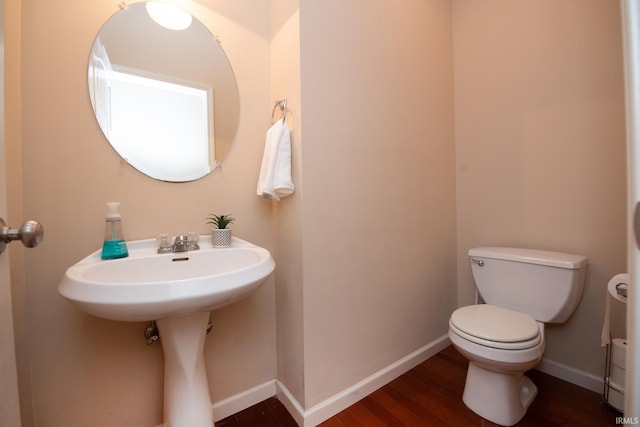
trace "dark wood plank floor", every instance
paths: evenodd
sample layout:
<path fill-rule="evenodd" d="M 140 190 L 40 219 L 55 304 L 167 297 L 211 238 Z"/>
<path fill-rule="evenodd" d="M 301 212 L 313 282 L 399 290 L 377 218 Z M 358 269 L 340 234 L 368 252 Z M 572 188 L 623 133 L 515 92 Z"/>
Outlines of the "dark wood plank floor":
<path fill-rule="evenodd" d="M 497 426 L 481 418 L 466 407 L 461 399 L 468 361 L 451 346 L 320 425 L 320 427 L 376 427 L 405 426 L 409 427 L 476 426 Z M 538 387 L 539 393 L 524 418 L 517 425 L 521 427 L 541 426 L 545 427 L 560 426 L 615 426 L 619 413 L 602 404 L 600 395 L 538 371 L 533 370 L 527 374 Z M 216 423 L 216 427 L 295 427 L 296 423 L 278 400 L 274 397 Z"/>

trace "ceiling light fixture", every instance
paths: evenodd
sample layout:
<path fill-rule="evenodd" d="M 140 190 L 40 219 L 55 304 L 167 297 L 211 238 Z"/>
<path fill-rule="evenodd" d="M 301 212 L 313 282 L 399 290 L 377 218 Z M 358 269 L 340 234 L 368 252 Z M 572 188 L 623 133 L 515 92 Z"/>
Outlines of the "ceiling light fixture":
<path fill-rule="evenodd" d="M 183 30 L 191 26 L 192 18 L 191 14 L 171 4 L 157 1 L 151 1 L 146 3 L 146 9 L 148 14 L 155 22 L 164 27 L 173 30 Z"/>

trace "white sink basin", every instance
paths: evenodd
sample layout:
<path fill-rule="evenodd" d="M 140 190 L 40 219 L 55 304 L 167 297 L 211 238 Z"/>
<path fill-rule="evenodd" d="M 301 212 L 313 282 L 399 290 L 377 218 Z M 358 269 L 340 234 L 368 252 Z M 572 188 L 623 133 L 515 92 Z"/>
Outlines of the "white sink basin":
<path fill-rule="evenodd" d="M 127 242 L 129 257 L 113 260 L 102 260 L 100 250 L 93 253 L 68 269 L 58 288 L 61 295 L 75 304 L 83 311 L 96 316 L 119 321 L 148 321 L 180 316 L 196 312 L 207 312 L 243 298 L 265 281 L 274 270 L 275 264 L 269 252 L 265 249 L 234 237 L 230 248 L 212 248 L 210 236 L 200 236 L 200 250 L 177 253 L 157 254 L 155 239 Z"/>
<path fill-rule="evenodd" d="M 230 248 L 212 248 L 211 236 L 200 236 L 200 250 L 177 253 L 157 254 L 155 239 L 127 242 L 129 254 L 127 258 L 112 260 L 101 260 L 101 250 L 94 252 L 68 269 L 58 288 L 60 294 L 86 312 L 104 318 L 123 321 L 150 321 L 156 319 L 165 360 L 164 399 L 164 426 L 214 427 L 214 417 L 205 366 L 204 347 L 210 311 L 243 298 L 265 281 L 274 270 L 275 264 L 268 250 L 234 237 Z"/>

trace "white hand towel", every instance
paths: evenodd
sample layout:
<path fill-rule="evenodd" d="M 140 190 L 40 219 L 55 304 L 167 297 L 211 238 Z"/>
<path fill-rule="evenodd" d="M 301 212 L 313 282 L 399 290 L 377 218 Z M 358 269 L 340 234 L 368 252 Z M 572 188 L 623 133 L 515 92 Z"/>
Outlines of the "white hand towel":
<path fill-rule="evenodd" d="M 293 193 L 295 188 L 291 176 L 291 149 L 290 132 L 283 119 L 279 119 L 267 132 L 266 137 L 265 149 L 257 187 L 257 194 L 264 199 L 273 199 L 278 200 Z"/>

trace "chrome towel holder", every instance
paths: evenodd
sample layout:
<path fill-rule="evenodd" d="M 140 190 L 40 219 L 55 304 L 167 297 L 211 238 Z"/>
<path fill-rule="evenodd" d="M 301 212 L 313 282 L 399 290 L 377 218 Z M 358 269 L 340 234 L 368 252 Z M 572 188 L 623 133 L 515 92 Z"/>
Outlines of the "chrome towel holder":
<path fill-rule="evenodd" d="M 287 100 L 285 97 L 284 99 L 278 100 L 275 101 L 274 106 L 272 112 L 272 123 L 276 121 L 275 117 L 276 109 L 279 107 L 281 111 L 281 117 L 284 123 L 286 121 L 287 107 Z"/>

